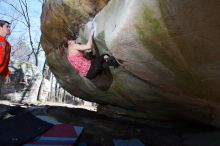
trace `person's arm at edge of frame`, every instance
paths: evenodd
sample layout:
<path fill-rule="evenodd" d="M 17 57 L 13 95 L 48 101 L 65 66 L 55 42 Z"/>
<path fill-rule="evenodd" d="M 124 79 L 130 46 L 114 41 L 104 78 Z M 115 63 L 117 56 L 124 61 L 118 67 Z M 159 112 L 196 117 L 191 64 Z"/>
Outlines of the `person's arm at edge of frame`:
<path fill-rule="evenodd" d="M 5 51 L 4 53 L 5 49 L 3 46 L 0 46 L 0 66 L 3 68 L 0 68 L 0 72 L 3 72 L 4 66 L 4 55 Z M 6 84 L 10 83 L 11 79 L 10 81 L 10 71 L 7 66 L 7 71 L 5 75 L 5 84 Z"/>
<path fill-rule="evenodd" d="M 4 53 L 5 49 L 3 45 L 0 45 L 0 73 L 2 73 L 4 68 L 3 66 L 4 60 L 4 55 L 5 51 Z M 1 42 L 0 42 L 0 43 L 4 44 Z"/>
<path fill-rule="evenodd" d="M 7 68 L 7 72 L 5 78 L 5 84 L 9 84 L 11 82 L 10 75 L 11 72 L 10 72 L 9 68 Z"/>

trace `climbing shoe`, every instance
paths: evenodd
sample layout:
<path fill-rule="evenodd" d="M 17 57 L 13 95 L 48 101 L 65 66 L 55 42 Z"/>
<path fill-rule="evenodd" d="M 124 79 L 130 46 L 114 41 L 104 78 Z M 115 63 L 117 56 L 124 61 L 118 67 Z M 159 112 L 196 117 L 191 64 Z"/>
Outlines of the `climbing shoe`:
<path fill-rule="evenodd" d="M 108 66 L 113 66 L 114 68 L 118 68 L 120 64 L 119 64 L 115 58 L 115 57 L 107 55 L 104 56 L 104 57 L 106 61 Z M 107 56 L 109 57 L 106 57 Z"/>

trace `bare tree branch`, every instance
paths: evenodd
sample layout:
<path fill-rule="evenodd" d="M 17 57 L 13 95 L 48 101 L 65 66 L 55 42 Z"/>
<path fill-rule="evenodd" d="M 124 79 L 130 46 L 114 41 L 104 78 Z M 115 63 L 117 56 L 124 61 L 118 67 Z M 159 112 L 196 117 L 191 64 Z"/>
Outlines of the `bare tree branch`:
<path fill-rule="evenodd" d="M 16 9 L 18 8 L 16 7 L 12 4 L 7 1 L 2 1 L 5 3 L 9 5 L 13 8 L 15 8 L 13 9 L 19 13 L 19 14 L 23 15 L 23 14 L 20 10 Z"/>
<path fill-rule="evenodd" d="M 8 14 L 5 14 L 0 12 L 0 15 L 9 17 L 10 18 L 13 20 L 15 20 L 23 24 L 27 27 L 27 25 L 24 21 L 20 21 L 22 20 L 18 18 L 20 17 L 16 18 L 15 17 Z"/>
<path fill-rule="evenodd" d="M 24 10 L 23 5 L 21 1 L 22 0 L 19 0 L 20 7 L 22 11 L 23 12 L 21 12 L 26 22 L 26 23 L 28 26 L 29 27 L 27 18 L 26 13 Z"/>
<path fill-rule="evenodd" d="M 20 22 L 25 25 L 28 31 L 27 34 L 28 32 L 28 37 L 30 46 L 32 51 L 31 52 L 31 53 L 27 55 L 29 60 L 32 57 L 30 56 L 34 56 L 35 61 L 35 65 L 38 66 L 38 56 L 40 52 L 42 49 L 39 41 L 35 47 L 32 34 L 33 33 L 32 30 L 31 21 L 28 8 L 28 4 L 27 0 L 18 0 L 18 4 L 19 6 L 14 5 L 16 4 L 11 3 L 6 0 L 0 0 L 1 3 L 1 1 L 4 2 L 6 4 L 7 4 L 11 7 L 22 16 L 24 21 L 17 19 L 12 19 L 14 20 L 18 20 L 16 21 Z M 38 0 L 42 5 L 44 2 L 44 0 Z"/>

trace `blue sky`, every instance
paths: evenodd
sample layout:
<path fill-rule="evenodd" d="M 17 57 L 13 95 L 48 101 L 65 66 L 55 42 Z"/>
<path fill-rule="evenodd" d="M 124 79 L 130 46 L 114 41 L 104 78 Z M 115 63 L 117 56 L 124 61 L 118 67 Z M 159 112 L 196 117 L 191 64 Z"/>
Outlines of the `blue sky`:
<path fill-rule="evenodd" d="M 12 22 L 12 29 L 13 27 L 12 33 L 9 37 L 8 39 L 12 45 L 13 47 L 13 45 L 19 37 L 25 38 L 24 39 L 27 44 L 29 44 L 28 31 L 26 26 L 20 21 L 24 21 L 23 17 L 16 12 L 11 6 L 2 2 L 0 2 L 0 8 L 1 6 L 0 13 L 0 19 L 2 19 Z M 28 4 L 29 15 L 31 20 L 32 35 L 34 42 L 38 43 L 41 34 L 40 27 L 40 17 L 41 13 L 42 5 L 39 1 L 40 0 L 27 0 Z M 17 0 L 5 0 L 10 3 L 19 8 L 19 1 Z M 45 57 L 44 59 L 44 54 L 43 51 L 39 58 L 40 65 L 41 64 L 43 64 Z M 6 14 L 5 16 L 3 15 Z"/>
<path fill-rule="evenodd" d="M 12 27 L 16 26 L 15 27 L 12 32 L 11 37 L 10 35 L 9 39 L 14 37 L 18 37 L 18 36 L 26 34 L 27 30 L 25 26 L 20 21 L 24 21 L 21 15 L 17 15 L 19 14 L 10 6 L 1 2 L 0 5 L 1 8 L 0 13 L 2 13 L 10 16 L 6 16 L 0 15 L 1 19 L 5 19 L 12 23 Z M 27 0 L 29 8 L 28 6 L 31 21 L 32 29 L 33 36 L 38 36 L 41 34 L 40 31 L 40 23 L 41 7 L 42 9 L 41 3 L 37 0 Z M 19 7 L 18 2 L 18 0 L 6 0 L 14 5 L 18 7 Z M 11 21 L 14 19 L 18 19 L 19 21 Z"/>

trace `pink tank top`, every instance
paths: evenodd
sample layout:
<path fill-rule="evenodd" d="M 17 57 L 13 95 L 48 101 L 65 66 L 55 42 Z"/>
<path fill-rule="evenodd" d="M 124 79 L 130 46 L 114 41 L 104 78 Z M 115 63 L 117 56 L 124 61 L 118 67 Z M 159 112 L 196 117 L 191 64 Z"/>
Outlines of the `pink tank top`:
<path fill-rule="evenodd" d="M 67 57 L 72 66 L 83 76 L 85 77 L 87 74 L 91 65 L 91 60 L 89 60 L 85 58 L 84 59 L 83 53 L 77 53 L 79 54 L 68 55 L 68 57 Z"/>

